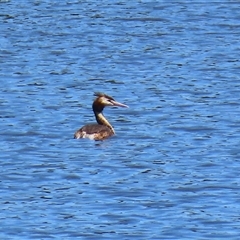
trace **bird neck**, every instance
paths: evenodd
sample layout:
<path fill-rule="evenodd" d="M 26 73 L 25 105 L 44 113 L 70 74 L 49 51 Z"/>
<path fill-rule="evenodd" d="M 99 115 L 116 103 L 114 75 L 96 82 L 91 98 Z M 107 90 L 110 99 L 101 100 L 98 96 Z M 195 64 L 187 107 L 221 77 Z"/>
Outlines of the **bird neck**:
<path fill-rule="evenodd" d="M 112 126 L 104 116 L 102 113 L 103 112 L 100 112 L 94 111 L 95 117 L 98 124 L 103 125 L 104 125 L 110 128 L 115 135 L 115 132 Z"/>

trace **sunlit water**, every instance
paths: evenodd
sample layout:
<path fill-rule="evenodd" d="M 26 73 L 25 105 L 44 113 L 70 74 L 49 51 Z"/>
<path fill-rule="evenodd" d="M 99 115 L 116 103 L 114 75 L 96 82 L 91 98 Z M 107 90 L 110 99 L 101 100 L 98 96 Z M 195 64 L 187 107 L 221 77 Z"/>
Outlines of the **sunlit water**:
<path fill-rule="evenodd" d="M 240 124 L 239 5 L 236 1 L 219 1 L 215 3 L 206 1 L 200 3 L 173 1 L 146 2 L 142 1 L 12 1 L 0 1 L 1 32 L 0 37 L 1 116 L 0 121 L 1 138 L 0 239 L 191 239 L 239 239 L 240 225 L 239 211 L 240 187 L 239 174 L 240 170 L 239 131 Z M 95 121 L 91 108 L 94 91 L 101 91 L 113 96 L 116 100 L 129 105 L 129 109 L 117 108 L 105 109 L 105 114 L 114 126 L 117 136 L 102 142 L 96 142 L 85 139 L 73 140 L 73 133 L 86 123 Z"/>

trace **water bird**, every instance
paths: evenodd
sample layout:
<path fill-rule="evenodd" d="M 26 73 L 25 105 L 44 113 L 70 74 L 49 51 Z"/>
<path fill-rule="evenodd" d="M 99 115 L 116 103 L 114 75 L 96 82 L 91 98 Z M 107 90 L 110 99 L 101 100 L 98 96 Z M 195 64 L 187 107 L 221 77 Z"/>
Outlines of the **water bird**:
<path fill-rule="evenodd" d="M 75 139 L 84 138 L 88 138 L 92 140 L 103 140 L 109 137 L 114 135 L 115 133 L 114 129 L 107 119 L 104 116 L 102 112 L 103 112 L 104 107 L 111 106 L 115 106 L 124 107 L 128 108 L 128 106 L 119 102 L 115 101 L 112 97 L 105 94 L 103 93 L 97 92 L 93 95 L 97 97 L 96 98 L 93 103 L 92 105 L 92 109 L 94 113 L 97 123 L 98 124 L 88 124 L 84 126 L 75 132 L 74 137 Z"/>

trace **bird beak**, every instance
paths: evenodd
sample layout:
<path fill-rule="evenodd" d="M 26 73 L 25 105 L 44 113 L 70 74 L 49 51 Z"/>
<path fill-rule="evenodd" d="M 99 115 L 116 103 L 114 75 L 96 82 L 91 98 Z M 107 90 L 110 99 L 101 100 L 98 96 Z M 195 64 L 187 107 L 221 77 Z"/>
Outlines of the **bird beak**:
<path fill-rule="evenodd" d="M 124 107 L 129 108 L 127 105 L 120 103 L 116 101 L 111 101 L 111 103 L 115 106 Z"/>

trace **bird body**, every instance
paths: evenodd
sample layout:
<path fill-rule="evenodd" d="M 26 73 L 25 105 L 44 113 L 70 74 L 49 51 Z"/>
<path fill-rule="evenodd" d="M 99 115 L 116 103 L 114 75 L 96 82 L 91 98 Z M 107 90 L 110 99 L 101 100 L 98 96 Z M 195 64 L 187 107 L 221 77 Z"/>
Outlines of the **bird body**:
<path fill-rule="evenodd" d="M 128 106 L 121 103 L 117 102 L 111 97 L 105 94 L 101 93 L 96 93 L 93 95 L 97 96 L 92 105 L 93 112 L 94 112 L 97 123 L 98 124 L 89 124 L 84 126 L 75 132 L 74 137 L 75 138 L 77 139 L 82 138 L 88 138 L 92 140 L 103 140 L 114 135 L 116 133 L 115 132 L 112 126 L 102 113 L 103 110 L 105 106 L 113 106 L 128 107 Z"/>
<path fill-rule="evenodd" d="M 109 127 L 108 127 L 104 125 L 94 124 L 90 124 L 86 125 L 80 129 L 75 133 L 74 138 L 78 139 L 81 138 L 88 138 L 92 140 L 104 140 L 104 139 L 109 137 L 115 134 L 114 133 Z"/>

